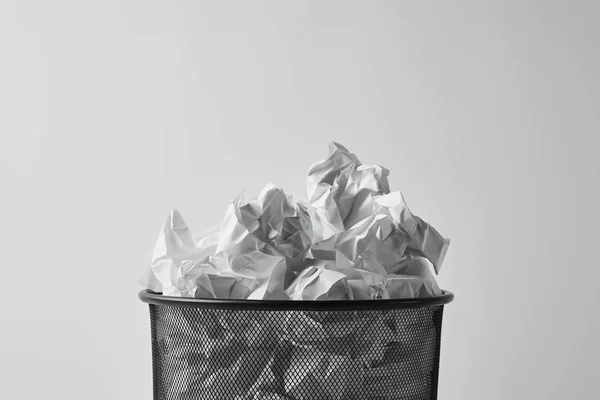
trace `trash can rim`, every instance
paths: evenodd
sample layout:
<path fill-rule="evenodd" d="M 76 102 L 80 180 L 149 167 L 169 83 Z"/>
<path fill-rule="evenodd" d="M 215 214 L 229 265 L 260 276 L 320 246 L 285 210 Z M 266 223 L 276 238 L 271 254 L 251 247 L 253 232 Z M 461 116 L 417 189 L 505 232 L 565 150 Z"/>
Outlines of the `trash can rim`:
<path fill-rule="evenodd" d="M 258 300 L 236 299 L 210 299 L 166 296 L 147 290 L 141 290 L 137 296 L 144 302 L 150 304 L 177 307 L 219 309 L 260 310 L 282 311 L 291 310 L 316 310 L 328 311 L 373 309 L 394 309 L 419 308 L 444 305 L 450 303 L 454 298 L 454 294 L 444 289 L 442 295 L 433 297 L 421 298 L 375 300 L 328 300 L 320 301 L 298 300 Z"/>

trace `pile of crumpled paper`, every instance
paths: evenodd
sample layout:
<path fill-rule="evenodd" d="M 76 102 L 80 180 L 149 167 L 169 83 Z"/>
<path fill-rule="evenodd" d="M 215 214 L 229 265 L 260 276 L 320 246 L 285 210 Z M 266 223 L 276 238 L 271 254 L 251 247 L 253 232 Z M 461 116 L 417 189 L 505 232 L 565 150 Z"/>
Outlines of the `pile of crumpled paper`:
<path fill-rule="evenodd" d="M 429 297 L 442 294 L 431 270 L 439 272 L 449 243 L 432 226 L 410 212 L 400 191 L 391 192 L 388 183 L 388 169 L 377 165 L 363 165 L 354 154 L 338 143 L 331 142 L 328 158 L 310 166 L 308 177 L 308 201 L 298 201 L 273 184 L 268 184 L 255 199 L 236 198 L 229 206 L 221 227 L 208 235 L 194 237 L 178 211 L 172 211 L 164 223 L 151 257 L 149 268 L 140 281 L 144 286 L 154 292 L 169 296 L 205 298 L 265 300 L 351 300 Z"/>

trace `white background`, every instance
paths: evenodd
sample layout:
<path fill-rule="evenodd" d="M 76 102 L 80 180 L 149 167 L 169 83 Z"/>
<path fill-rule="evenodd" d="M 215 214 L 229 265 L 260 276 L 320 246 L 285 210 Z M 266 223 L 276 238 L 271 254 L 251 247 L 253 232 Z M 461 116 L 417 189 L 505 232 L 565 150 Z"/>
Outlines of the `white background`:
<path fill-rule="evenodd" d="M 587 399 L 597 397 L 600 366 L 599 174 L 600 116 L 600 4 L 594 1 L 147 1 L 0 1 L 0 301 L 0 397 L 8 399 L 122 400 L 151 399 L 150 331 L 147 307 L 137 299 L 137 282 L 167 210 L 178 207 L 195 232 L 219 223 L 230 200 L 244 188 L 256 193 L 270 180 L 290 193 L 304 195 L 307 166 L 325 157 L 329 139 L 343 143 L 364 162 L 388 166 L 392 189 L 401 189 L 412 209 L 453 240 L 439 281 L 457 297 L 445 312 L 439 395 L 440 400 Z"/>

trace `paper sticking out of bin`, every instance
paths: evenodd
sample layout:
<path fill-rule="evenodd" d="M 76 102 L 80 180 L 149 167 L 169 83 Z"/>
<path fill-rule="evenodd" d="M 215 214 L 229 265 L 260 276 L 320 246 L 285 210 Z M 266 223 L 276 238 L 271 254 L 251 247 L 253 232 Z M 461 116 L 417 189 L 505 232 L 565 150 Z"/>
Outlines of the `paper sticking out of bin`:
<path fill-rule="evenodd" d="M 331 142 L 328 158 L 310 166 L 307 183 L 308 201 L 298 201 L 273 184 L 268 184 L 254 200 L 239 196 L 228 206 L 223 224 L 210 234 L 194 237 L 178 211 L 171 211 L 161 230 L 147 270 L 140 282 L 148 289 L 166 296 L 263 300 L 347 300 L 433 297 L 442 293 L 433 276 L 440 271 L 449 242 L 430 225 L 411 213 L 401 193 L 390 191 L 387 168 L 376 165 L 363 165 L 354 154 L 338 143 Z"/>

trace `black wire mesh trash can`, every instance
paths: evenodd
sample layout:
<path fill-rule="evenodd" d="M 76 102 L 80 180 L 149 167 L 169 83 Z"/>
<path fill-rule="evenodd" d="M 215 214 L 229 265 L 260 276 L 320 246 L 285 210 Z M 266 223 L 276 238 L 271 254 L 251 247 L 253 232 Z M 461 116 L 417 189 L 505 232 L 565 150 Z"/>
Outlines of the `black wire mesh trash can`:
<path fill-rule="evenodd" d="M 453 294 L 445 291 L 442 296 L 416 299 L 349 301 L 268 301 L 201 299 L 169 297 L 143 290 L 138 297 L 150 305 L 154 400 L 432 400 L 437 399 L 437 393 L 443 306 L 453 300 Z"/>

